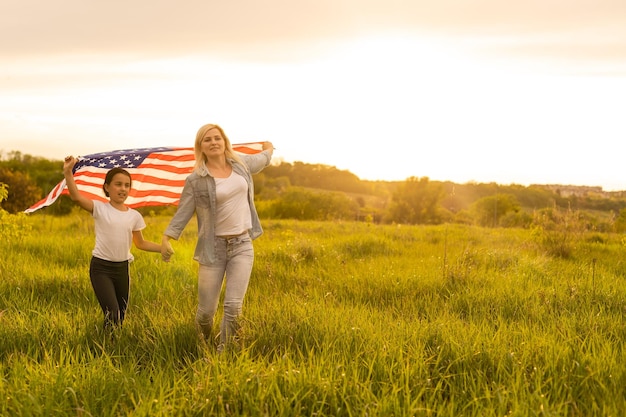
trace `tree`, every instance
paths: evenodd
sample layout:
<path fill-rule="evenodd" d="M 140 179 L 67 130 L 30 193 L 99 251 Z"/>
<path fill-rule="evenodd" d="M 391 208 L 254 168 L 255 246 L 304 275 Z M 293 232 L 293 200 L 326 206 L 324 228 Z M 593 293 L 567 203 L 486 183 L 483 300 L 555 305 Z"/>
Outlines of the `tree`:
<path fill-rule="evenodd" d="M 368 193 L 371 187 L 366 183 L 362 181 L 355 175 L 348 171 L 340 170 L 335 167 L 321 164 L 308 164 L 296 161 L 292 164 L 283 162 L 279 165 L 272 165 L 267 167 L 263 170 L 263 174 L 269 178 L 274 178 L 285 177 L 289 179 L 291 185 L 310 188 L 314 188 L 353 193 Z"/>
<path fill-rule="evenodd" d="M 319 192 L 307 190 L 299 187 L 289 187 L 272 205 L 272 216 L 276 218 L 290 218 L 304 220 L 351 220 L 355 219 L 359 210 L 358 204 L 342 193 L 336 192 Z"/>
<path fill-rule="evenodd" d="M 509 213 L 517 213 L 522 208 L 516 197 L 510 194 L 497 194 L 482 198 L 473 203 L 470 210 L 473 214 L 476 223 L 482 226 L 488 226 L 495 227 L 500 225 L 502 219 Z"/>
<path fill-rule="evenodd" d="M 5 155 L 0 154 L 0 170 L 5 169 L 17 175 L 27 176 L 32 184 L 38 187 L 39 191 L 38 195 L 31 195 L 28 199 L 21 202 L 24 206 L 14 208 L 21 212 L 43 198 L 63 179 L 62 169 L 63 161 L 53 161 L 40 157 L 36 157 L 16 151 L 12 151 Z M 44 209 L 47 213 L 58 215 L 69 214 L 74 206 L 73 202 L 64 195 L 52 205 Z M 14 194 L 10 199 L 15 197 L 15 193 L 22 192 L 10 184 L 9 194 Z"/>
<path fill-rule="evenodd" d="M 30 179 L 29 175 L 18 171 L 12 171 L 6 168 L 0 168 L 0 183 L 6 184 L 8 189 L 8 197 L 2 202 L 2 206 L 8 213 L 17 213 L 23 211 L 39 200 L 42 193 L 41 189 Z"/>
<path fill-rule="evenodd" d="M 393 222 L 408 224 L 437 224 L 441 222 L 442 216 L 440 204 L 446 194 L 442 183 L 431 183 L 428 177 L 416 178 L 418 177 L 410 177 L 405 182 L 400 184 L 394 192 L 392 196 L 392 201 L 388 213 L 388 219 Z"/>

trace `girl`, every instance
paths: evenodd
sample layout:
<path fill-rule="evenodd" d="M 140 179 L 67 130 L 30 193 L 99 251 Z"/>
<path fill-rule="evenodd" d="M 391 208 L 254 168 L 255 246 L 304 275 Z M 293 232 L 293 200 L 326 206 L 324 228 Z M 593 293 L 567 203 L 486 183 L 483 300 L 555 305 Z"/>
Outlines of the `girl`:
<path fill-rule="evenodd" d="M 128 305 L 130 280 L 129 271 L 129 263 L 134 259 L 130 251 L 133 242 L 138 249 L 151 252 L 161 252 L 161 245 L 143 239 L 142 231 L 146 226 L 142 215 L 137 211 L 124 205 L 130 191 L 132 182 L 130 174 L 125 169 L 113 168 L 107 172 L 103 186 L 104 193 L 109 199 L 109 203 L 88 199 L 77 189 L 72 170 L 78 160 L 72 156 L 67 156 L 64 162 L 63 171 L 70 197 L 83 209 L 91 213 L 95 221 L 95 243 L 90 264 L 90 277 L 93 289 L 104 314 L 104 328 L 107 329 L 121 326 Z"/>

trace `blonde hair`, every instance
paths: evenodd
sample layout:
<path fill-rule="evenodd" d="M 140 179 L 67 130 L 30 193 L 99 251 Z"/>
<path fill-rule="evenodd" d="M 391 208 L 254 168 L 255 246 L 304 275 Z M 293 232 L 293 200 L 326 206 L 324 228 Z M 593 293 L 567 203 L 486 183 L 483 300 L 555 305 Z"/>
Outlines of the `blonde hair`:
<path fill-rule="evenodd" d="M 200 173 L 208 161 L 206 156 L 202 151 L 202 142 L 207 132 L 212 129 L 216 129 L 219 130 L 221 136 L 224 140 L 225 146 L 225 156 L 227 160 L 230 159 L 234 160 L 242 165 L 247 169 L 247 167 L 240 158 L 233 150 L 230 141 L 221 127 L 215 124 L 204 124 L 197 132 L 194 147 L 194 152 L 196 161 L 194 167 L 194 172 Z"/>

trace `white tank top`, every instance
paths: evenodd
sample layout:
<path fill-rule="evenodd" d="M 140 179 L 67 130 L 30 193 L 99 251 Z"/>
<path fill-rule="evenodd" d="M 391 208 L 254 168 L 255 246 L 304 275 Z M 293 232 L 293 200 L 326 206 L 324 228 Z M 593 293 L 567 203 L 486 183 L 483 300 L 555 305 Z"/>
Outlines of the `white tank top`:
<path fill-rule="evenodd" d="M 251 220 L 251 213 L 248 198 L 248 188 L 246 180 L 241 176 L 233 171 L 229 177 L 225 178 L 215 178 L 216 186 L 217 213 L 216 232 L 216 236 L 238 235 L 248 230 L 252 227 Z"/>

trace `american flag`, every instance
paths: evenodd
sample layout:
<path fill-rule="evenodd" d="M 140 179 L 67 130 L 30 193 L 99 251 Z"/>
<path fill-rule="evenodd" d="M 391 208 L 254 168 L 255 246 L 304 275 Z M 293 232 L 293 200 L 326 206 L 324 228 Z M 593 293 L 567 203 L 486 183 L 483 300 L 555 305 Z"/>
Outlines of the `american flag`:
<path fill-rule="evenodd" d="M 187 176 L 192 172 L 195 162 L 194 149 L 181 147 L 159 147 L 157 148 L 148 148 L 119 150 L 88 155 L 80 157 L 73 169 L 73 175 L 78 188 L 84 196 L 93 200 L 108 201 L 104 194 L 102 187 L 107 171 L 116 167 L 126 169 L 132 177 L 132 187 L 125 204 L 132 208 L 147 206 L 177 205 Z M 24 211 L 30 213 L 54 203 L 63 194 L 69 195 L 64 179 L 44 198 Z M 232 144 L 233 150 L 240 154 L 253 154 L 262 151 L 262 142 Z"/>

